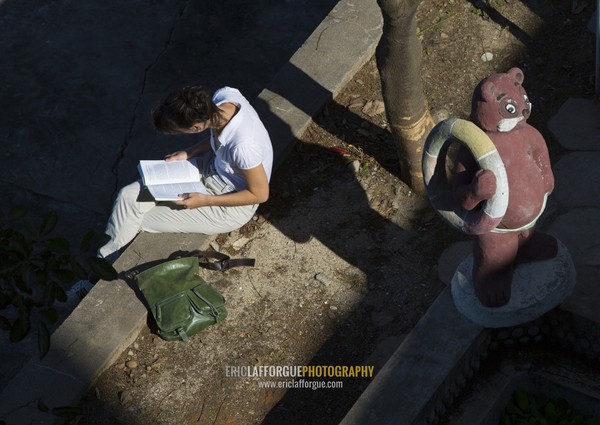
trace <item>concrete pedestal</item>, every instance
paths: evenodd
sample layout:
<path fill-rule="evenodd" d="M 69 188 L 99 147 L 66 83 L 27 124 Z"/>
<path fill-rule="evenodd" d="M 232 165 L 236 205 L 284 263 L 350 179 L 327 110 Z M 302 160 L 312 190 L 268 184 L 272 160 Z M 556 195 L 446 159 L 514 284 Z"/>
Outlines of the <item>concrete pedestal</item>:
<path fill-rule="evenodd" d="M 516 268 L 513 277 L 511 297 L 509 302 L 501 307 L 484 307 L 475 295 L 472 280 L 472 271 L 473 259 L 471 255 L 461 262 L 453 277 L 451 284 L 452 297 L 457 308 L 463 315 L 476 324 L 490 328 L 510 327 L 533 320 L 559 305 L 572 291 L 575 284 L 575 268 L 571 258 L 564 244 L 557 240 L 558 244 L 558 252 L 555 258 L 543 261 L 521 264 Z"/>

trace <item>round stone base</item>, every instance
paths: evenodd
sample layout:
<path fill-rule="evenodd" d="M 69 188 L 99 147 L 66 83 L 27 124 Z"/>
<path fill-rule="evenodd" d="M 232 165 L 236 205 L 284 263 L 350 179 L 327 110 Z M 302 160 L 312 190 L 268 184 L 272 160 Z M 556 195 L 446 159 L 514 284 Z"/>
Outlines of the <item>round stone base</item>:
<path fill-rule="evenodd" d="M 463 315 L 476 324 L 490 328 L 509 327 L 528 322 L 537 318 L 558 305 L 571 293 L 575 284 L 575 268 L 565 245 L 557 240 L 558 246 L 558 252 L 555 258 L 548 260 L 521 264 L 514 270 L 511 292 L 511 297 L 508 303 L 501 307 L 484 307 L 475 295 L 472 280 L 472 271 L 473 259 L 471 254 L 458 266 L 451 282 L 451 290 L 454 302 L 457 308 Z"/>

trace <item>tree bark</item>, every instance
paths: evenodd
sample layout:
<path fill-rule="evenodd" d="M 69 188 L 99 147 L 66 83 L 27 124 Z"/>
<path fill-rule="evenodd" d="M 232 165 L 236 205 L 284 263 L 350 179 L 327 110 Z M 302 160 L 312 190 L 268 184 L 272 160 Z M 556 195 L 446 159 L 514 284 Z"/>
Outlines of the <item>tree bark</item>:
<path fill-rule="evenodd" d="M 377 0 L 383 14 L 383 33 L 376 51 L 376 58 L 382 84 L 382 89 L 387 118 L 396 147 L 400 163 L 401 179 L 417 193 L 425 194 L 425 190 L 421 167 L 423 146 L 427 135 L 434 125 L 423 90 L 421 75 L 422 49 L 417 34 L 416 12 L 421 0 Z"/>

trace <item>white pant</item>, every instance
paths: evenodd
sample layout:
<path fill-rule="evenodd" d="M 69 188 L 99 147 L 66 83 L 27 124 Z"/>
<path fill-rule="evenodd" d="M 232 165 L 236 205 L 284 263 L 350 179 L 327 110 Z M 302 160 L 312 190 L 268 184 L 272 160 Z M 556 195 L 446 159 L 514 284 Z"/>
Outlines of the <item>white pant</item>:
<path fill-rule="evenodd" d="M 110 238 L 109 242 L 98 250 L 99 256 L 105 258 L 118 251 L 134 239 L 138 233 L 142 231 L 154 233 L 189 233 L 214 234 L 230 232 L 241 227 L 251 219 L 258 206 L 254 205 L 233 207 L 213 206 L 202 207 L 194 209 L 184 209 L 171 203 L 157 203 L 152 200 L 145 200 L 139 199 L 143 192 L 141 182 L 137 181 L 121 189 L 114 203 L 112 212 L 105 232 Z M 210 194 L 217 195 L 233 191 L 214 171 L 212 164 L 212 155 L 206 155 L 196 159 L 201 173 L 201 179 Z"/>

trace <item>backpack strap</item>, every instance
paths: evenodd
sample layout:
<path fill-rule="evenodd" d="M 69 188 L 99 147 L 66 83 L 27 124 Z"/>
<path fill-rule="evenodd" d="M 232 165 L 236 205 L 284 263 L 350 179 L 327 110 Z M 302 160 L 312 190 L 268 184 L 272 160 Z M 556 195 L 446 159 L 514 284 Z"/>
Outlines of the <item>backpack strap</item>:
<path fill-rule="evenodd" d="M 253 267 L 255 264 L 255 259 L 251 258 L 247 258 L 231 259 L 228 255 L 214 251 L 192 251 L 190 254 L 198 257 L 199 262 L 199 266 L 207 269 L 223 271 L 234 267 L 243 266 L 248 266 Z"/>

